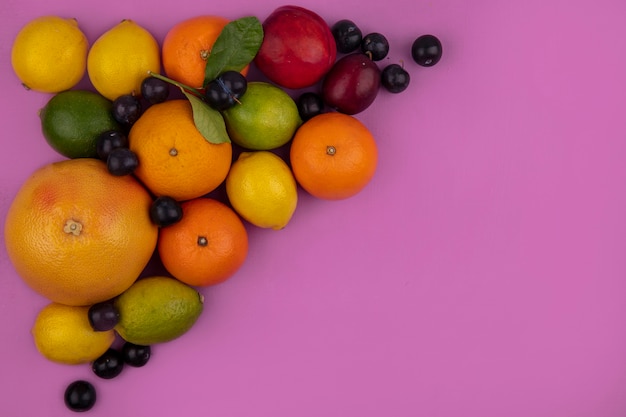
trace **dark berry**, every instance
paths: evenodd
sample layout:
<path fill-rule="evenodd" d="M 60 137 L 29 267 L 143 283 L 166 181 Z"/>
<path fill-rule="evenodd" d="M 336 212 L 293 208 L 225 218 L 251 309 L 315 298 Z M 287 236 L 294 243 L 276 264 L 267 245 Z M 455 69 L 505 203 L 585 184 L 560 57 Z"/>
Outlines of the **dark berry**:
<path fill-rule="evenodd" d="M 126 341 L 122 348 L 122 355 L 125 362 L 127 364 L 134 367 L 141 367 L 145 365 L 149 360 L 151 355 L 151 350 L 150 346 L 137 345 Z"/>
<path fill-rule="evenodd" d="M 113 329 L 119 321 L 119 312 L 112 301 L 106 301 L 104 302 L 98 303 L 91 306 L 88 311 L 88 317 L 90 324 L 95 331 L 107 331 Z"/>
<path fill-rule="evenodd" d="M 117 176 L 124 176 L 133 173 L 137 167 L 139 162 L 136 154 L 127 148 L 118 148 L 111 151 L 107 159 L 107 168 L 110 174 Z"/>
<path fill-rule="evenodd" d="M 412 45 L 411 52 L 413 58 L 416 63 L 421 66 L 428 67 L 432 66 L 438 63 L 442 55 L 442 44 L 438 38 L 432 35 L 422 35 L 415 40 Z"/>
<path fill-rule="evenodd" d="M 358 26 L 353 21 L 346 19 L 344 19 L 337 22 L 331 27 L 331 31 L 336 43 L 337 51 L 341 53 L 349 53 L 355 51 L 360 46 L 362 39 L 362 33 Z"/>
<path fill-rule="evenodd" d="M 160 103 L 166 101 L 169 95 L 169 84 L 163 80 L 153 77 L 147 77 L 142 81 L 141 88 L 141 94 L 143 98 L 147 100 L 151 104 L 155 104 Z"/>
<path fill-rule="evenodd" d="M 383 69 L 381 76 L 381 82 L 384 88 L 393 93 L 399 93 L 403 91 L 408 87 L 410 80 L 410 76 L 408 72 L 401 66 L 397 64 L 390 64 Z"/>
<path fill-rule="evenodd" d="M 70 410 L 80 412 L 90 410 L 94 405 L 96 401 L 96 391 L 92 384 L 83 380 L 79 380 L 71 383 L 66 389 L 64 395 L 64 400 L 66 405 Z"/>
<path fill-rule="evenodd" d="M 127 137 L 124 133 L 114 130 L 106 131 L 99 135 L 96 142 L 96 149 L 99 159 L 106 162 L 109 154 L 113 149 L 119 148 L 128 147 L 128 141 Z"/>
<path fill-rule="evenodd" d="M 361 48 L 362 52 L 368 55 L 373 61 L 377 61 L 381 60 L 386 57 L 389 51 L 389 44 L 385 36 L 379 33 L 374 32 L 364 36 L 361 43 Z"/>
<path fill-rule="evenodd" d="M 225 90 L 217 79 L 212 81 L 207 85 L 205 94 L 206 100 L 210 107 L 216 110 L 221 111 L 225 110 L 233 106 L 235 103 L 234 97 Z"/>
<path fill-rule="evenodd" d="M 95 360 L 92 364 L 92 371 L 99 377 L 105 379 L 112 379 L 119 375 L 122 371 L 124 366 L 124 362 L 122 354 L 115 349 L 109 348 L 105 353 Z"/>
<path fill-rule="evenodd" d="M 176 223 L 182 219 L 183 213 L 181 205 L 173 198 L 166 196 L 160 196 L 153 201 L 150 208 L 150 217 L 153 223 L 161 227 L 165 227 Z"/>
<path fill-rule="evenodd" d="M 126 126 L 130 126 L 138 120 L 142 112 L 141 104 L 138 98 L 131 94 L 127 94 L 119 97 L 113 101 L 112 108 L 113 115 L 116 121 Z"/>
<path fill-rule="evenodd" d="M 247 90 L 247 80 L 242 74 L 236 71 L 226 71 L 216 78 L 207 85 L 205 94 L 207 103 L 213 108 L 219 111 L 225 110 L 235 105 L 238 100 Z"/>
<path fill-rule="evenodd" d="M 247 80 L 240 72 L 236 71 L 226 71 L 218 77 L 218 83 L 220 80 L 225 90 L 236 99 L 238 99 L 246 93 L 247 87 Z"/>
<path fill-rule="evenodd" d="M 297 104 L 298 111 L 300 116 L 303 121 L 305 121 L 323 112 L 324 105 L 323 100 L 320 95 L 313 92 L 304 92 L 298 97 Z"/>

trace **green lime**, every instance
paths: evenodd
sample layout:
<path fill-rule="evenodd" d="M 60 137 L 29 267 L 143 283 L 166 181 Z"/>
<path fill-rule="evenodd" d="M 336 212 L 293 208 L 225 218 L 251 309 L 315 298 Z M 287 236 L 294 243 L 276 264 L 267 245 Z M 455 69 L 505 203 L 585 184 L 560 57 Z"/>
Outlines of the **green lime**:
<path fill-rule="evenodd" d="M 115 305 L 121 316 L 115 329 L 124 340 L 139 345 L 150 345 L 169 341 L 178 338 L 189 330 L 199 317 L 203 309 L 203 297 L 196 289 L 173 278 L 158 276 L 154 276 L 137 280 L 130 288 L 116 298 Z"/>
<path fill-rule="evenodd" d="M 43 135 L 52 148 L 64 156 L 70 158 L 97 157 L 96 146 L 97 139 L 100 134 L 109 130 L 121 130 L 121 126 L 116 122 L 112 114 L 112 102 L 99 94 L 84 90 L 67 90 L 52 97 L 40 112 Z"/>
<path fill-rule="evenodd" d="M 264 82 L 249 82 L 245 93 L 234 106 L 224 111 L 223 114 L 229 136 L 234 143 L 251 150 L 269 150 L 277 148 L 287 143 L 293 136 L 295 132 L 302 122 L 295 102 L 284 90 L 272 84 Z"/>

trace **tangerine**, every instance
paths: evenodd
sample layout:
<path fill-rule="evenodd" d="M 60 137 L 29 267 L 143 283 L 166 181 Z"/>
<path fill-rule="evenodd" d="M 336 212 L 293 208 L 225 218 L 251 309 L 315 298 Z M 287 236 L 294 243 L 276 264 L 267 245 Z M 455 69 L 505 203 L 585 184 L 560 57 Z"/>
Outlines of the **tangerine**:
<path fill-rule="evenodd" d="M 191 104 L 185 99 L 175 99 L 150 106 L 134 124 L 129 133 L 129 147 L 138 156 L 139 164 L 134 173 L 148 189 L 158 196 L 168 196 L 180 201 L 196 198 L 215 190 L 225 179 L 232 161 L 232 147 L 230 143 L 213 144 L 206 140 L 198 130 L 194 123 Z"/>
<path fill-rule="evenodd" d="M 142 185 L 131 176 L 116 177 L 109 174 L 104 162 L 90 158 L 79 158 L 48 164 L 37 170 L 24 183 L 13 200 L 6 217 L 4 230 L 7 253 L 19 275 L 34 290 L 50 300 L 63 304 L 77 306 L 89 305 L 110 299 L 120 294 L 133 284 L 149 261 L 156 247 L 158 228 L 150 221 L 149 212 L 151 197 Z"/>
<path fill-rule="evenodd" d="M 353 196 L 361 191 L 371 180 L 376 170 L 378 155 L 377 145 L 372 134 L 362 122 L 352 116 L 336 112 L 331 112 L 318 115 L 305 122 L 298 130 L 293 139 L 290 151 L 290 159 L 294 176 L 303 189 L 313 196 L 323 199 L 332 200 L 339 200 Z"/>
<path fill-rule="evenodd" d="M 228 24 L 229 20 L 223 17 L 210 15 L 201 15 L 184 20 L 171 27 L 164 38 L 162 46 L 162 59 L 165 72 L 168 77 L 194 88 L 203 88 L 206 64 L 211 52 L 212 47 L 224 27 Z M 246 76 L 248 69 L 248 65 L 241 72 Z"/>
<path fill-rule="evenodd" d="M 244 262 L 248 251 L 248 236 L 244 225 L 237 214 L 228 206 L 216 200 L 209 198 L 198 198 L 182 203 L 183 217 L 178 223 L 161 229 L 159 234 L 158 251 L 162 262 L 167 271 L 180 281 L 193 286 L 206 286 L 223 282 L 234 274 Z"/>

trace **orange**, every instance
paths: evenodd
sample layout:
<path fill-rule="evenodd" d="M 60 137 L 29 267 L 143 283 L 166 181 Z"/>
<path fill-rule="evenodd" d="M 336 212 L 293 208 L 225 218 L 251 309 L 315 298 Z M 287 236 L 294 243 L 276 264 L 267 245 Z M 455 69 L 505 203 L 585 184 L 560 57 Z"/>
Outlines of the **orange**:
<path fill-rule="evenodd" d="M 171 27 L 163 40 L 162 49 L 162 59 L 165 72 L 168 77 L 194 88 L 202 88 L 204 80 L 206 63 L 209 58 L 212 47 L 224 27 L 229 23 L 228 19 L 222 17 L 209 15 L 202 15 L 184 20 Z M 248 65 L 241 72 L 246 76 L 248 69 Z"/>
<path fill-rule="evenodd" d="M 30 287 L 45 297 L 57 303 L 76 306 L 88 305 L 113 298 L 131 286 L 147 264 L 155 250 L 158 233 L 158 228 L 150 222 L 149 211 L 152 200 L 148 192 L 131 176 L 116 177 L 109 174 L 104 163 L 96 159 L 80 158 L 48 164 L 37 170 L 24 183 L 13 200 L 5 220 L 5 239 L 7 252 L 17 272 Z"/>
<path fill-rule="evenodd" d="M 242 222 L 238 216 L 231 208 L 216 200 L 208 198 L 199 198 L 182 203 L 183 216 L 181 220 L 173 225 L 162 228 L 159 233 L 158 250 L 162 263 L 169 273 L 182 282 L 194 286 L 206 286 L 216 284 L 224 281 L 233 275 L 243 264 L 248 252 L 248 241 L 247 232 Z"/>
<path fill-rule="evenodd" d="M 168 101 L 150 106 L 134 124 L 129 133 L 129 147 L 138 157 L 139 165 L 134 174 L 157 196 L 168 196 L 181 201 L 202 196 L 214 190 L 224 181 L 229 170 L 232 159 L 232 147 L 230 143 L 213 144 L 207 141 L 197 129 L 194 123 L 191 105 L 187 99 L 168 100 Z"/>
<path fill-rule="evenodd" d="M 336 200 L 348 198 L 360 192 L 371 180 L 376 170 L 378 154 L 377 147 L 374 137 L 364 124 L 352 116 L 336 112 L 329 112 L 314 117 L 305 122 L 298 130 L 293 139 L 290 151 L 290 160 L 295 178 L 304 190 L 316 197 L 329 200 Z"/>

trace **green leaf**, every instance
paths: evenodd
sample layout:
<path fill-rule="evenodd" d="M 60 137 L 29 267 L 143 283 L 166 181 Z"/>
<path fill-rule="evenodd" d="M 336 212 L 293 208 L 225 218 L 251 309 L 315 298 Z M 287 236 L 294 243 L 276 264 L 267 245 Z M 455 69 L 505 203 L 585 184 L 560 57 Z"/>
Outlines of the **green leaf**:
<path fill-rule="evenodd" d="M 216 110 L 211 107 L 196 96 L 188 92 L 181 88 L 181 90 L 191 103 L 194 122 L 196 127 L 205 139 L 209 142 L 215 144 L 230 143 L 231 141 L 227 133 L 223 116 Z"/>
<path fill-rule="evenodd" d="M 203 86 L 206 87 L 208 83 L 218 77 L 221 73 L 229 70 L 240 71 L 253 60 L 261 46 L 264 34 L 262 25 L 258 18 L 252 16 L 250 17 L 244 17 L 230 22 L 224 27 L 215 42 L 211 50 L 205 69 L 205 77 Z"/>

